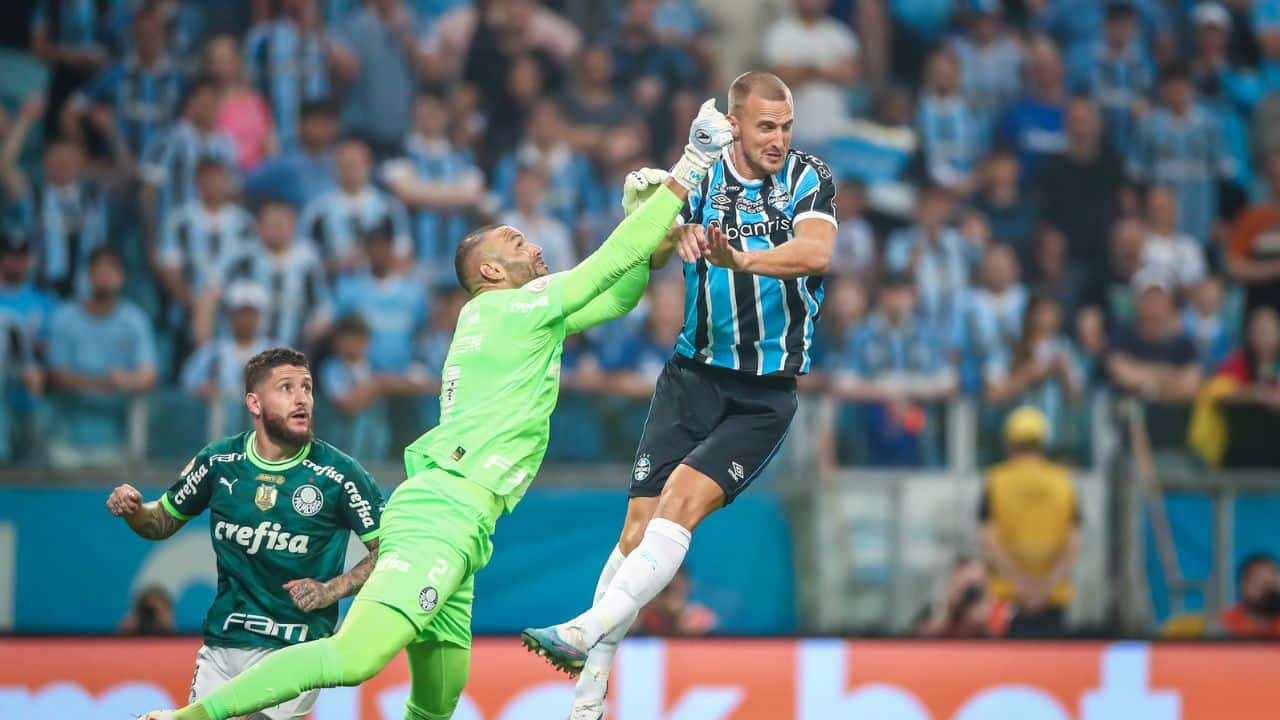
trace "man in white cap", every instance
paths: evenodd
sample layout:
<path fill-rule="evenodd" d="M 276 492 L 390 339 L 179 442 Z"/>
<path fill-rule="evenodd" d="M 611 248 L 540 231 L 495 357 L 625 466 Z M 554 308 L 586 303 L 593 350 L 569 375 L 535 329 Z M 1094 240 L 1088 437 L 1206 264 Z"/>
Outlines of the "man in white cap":
<path fill-rule="evenodd" d="M 1172 403 L 1189 403 L 1196 397 L 1202 378 L 1196 347 L 1183 331 L 1174 302 L 1172 279 L 1163 268 L 1149 267 L 1138 272 L 1131 281 L 1137 317 L 1132 325 L 1121 329 L 1112 343 L 1106 361 L 1108 377 L 1115 388 L 1122 393 L 1136 394 L 1147 400 Z"/>

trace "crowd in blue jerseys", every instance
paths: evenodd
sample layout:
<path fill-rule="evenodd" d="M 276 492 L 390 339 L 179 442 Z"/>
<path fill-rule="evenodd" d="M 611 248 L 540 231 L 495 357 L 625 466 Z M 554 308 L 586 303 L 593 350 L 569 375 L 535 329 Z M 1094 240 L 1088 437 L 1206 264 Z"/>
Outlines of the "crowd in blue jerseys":
<path fill-rule="evenodd" d="M 453 278 L 453 249 L 468 229 L 482 222 L 509 222 L 542 247 L 549 267 L 564 270 L 597 246 L 620 219 L 621 177 L 641 165 L 668 165 L 680 152 L 678 131 L 705 98 L 746 68 L 771 68 L 793 87 L 796 147 L 824 158 L 837 174 L 840 229 L 805 390 L 846 402 L 831 420 L 833 459 L 887 465 L 936 463 L 940 401 L 966 394 L 984 399 L 983 427 L 997 427 L 1002 407 L 1029 402 L 1048 411 L 1056 446 L 1080 452 L 1086 435 L 1081 409 L 1091 387 L 1113 386 L 1158 400 L 1187 404 L 1224 362 L 1244 365 L 1248 383 L 1275 383 L 1274 308 L 1280 307 L 1280 242 L 1269 242 L 1280 205 L 1280 0 L 1193 3 L 1186 0 L 614 0 L 610 2 L 483 0 L 42 0 L 9 12 L 31 27 L 27 51 L 48 75 L 34 94 L 11 72 L 0 83 L 5 109 L 0 154 L 4 234 L 0 249 L 3 373 L 11 380 L 0 431 L 0 456 L 10 462 L 79 465 L 119 461 L 130 397 L 182 393 L 212 409 L 191 440 L 245 424 L 240 368 L 251 354 L 276 343 L 313 351 L 322 433 L 360 458 L 385 459 L 433 418 L 432 400 L 462 294 Z M 682 320 L 682 280 L 659 272 L 639 312 L 568 344 L 563 375 L 568 395 L 552 457 L 594 459 L 607 452 L 611 434 L 632 434 Z M 855 79 L 826 70 L 851 58 L 858 64 Z"/>

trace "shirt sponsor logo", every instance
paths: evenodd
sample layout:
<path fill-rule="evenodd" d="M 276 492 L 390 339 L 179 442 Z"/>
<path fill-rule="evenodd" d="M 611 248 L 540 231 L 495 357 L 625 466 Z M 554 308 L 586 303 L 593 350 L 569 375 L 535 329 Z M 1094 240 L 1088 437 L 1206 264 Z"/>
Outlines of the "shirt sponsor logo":
<path fill-rule="evenodd" d="M 281 524 L 268 521 L 263 521 L 256 526 L 242 525 L 225 521 L 218 521 L 213 527 L 213 539 L 233 543 L 245 549 L 245 555 L 253 556 L 264 550 L 287 552 L 294 555 L 305 555 L 309 552 L 310 536 L 282 531 Z"/>
<path fill-rule="evenodd" d="M 482 345 L 482 336 L 465 336 L 463 337 L 455 337 L 452 344 L 451 352 L 458 353 L 471 352 L 480 350 Z"/>
<path fill-rule="evenodd" d="M 739 212 L 755 214 L 761 214 L 764 210 L 764 203 L 759 197 L 753 198 L 749 198 L 745 196 L 741 196 L 736 200 L 736 205 Z"/>
<path fill-rule="evenodd" d="M 767 237 L 780 232 L 790 232 L 793 226 L 791 218 L 785 217 L 773 220 L 747 223 L 736 225 L 723 225 L 718 221 L 713 221 L 711 225 L 719 225 L 727 238 L 733 240 L 750 237 Z"/>
<path fill-rule="evenodd" d="M 446 368 L 443 376 L 444 382 L 444 387 L 442 395 L 442 411 L 450 409 L 454 404 L 456 400 L 457 384 L 461 374 L 461 367 L 456 365 Z"/>
<path fill-rule="evenodd" d="M 290 642 L 305 642 L 308 634 L 308 627 L 302 623 L 280 623 L 267 616 L 236 612 L 228 615 L 222 628 L 224 632 L 233 627 L 239 626 L 246 631 L 257 634 L 281 639 Z"/>
<path fill-rule="evenodd" d="M 373 528 L 372 506 L 370 502 L 364 498 L 359 488 L 354 481 L 346 479 L 345 474 L 337 471 L 333 466 L 321 466 L 308 459 L 303 461 L 303 466 L 313 471 L 318 475 L 332 480 L 340 485 L 348 497 L 348 507 L 355 511 L 363 529 L 367 530 Z"/>
<path fill-rule="evenodd" d="M 194 496 L 201 481 L 208 475 L 209 469 L 209 465 L 201 465 L 200 467 L 186 475 L 183 484 L 173 498 L 174 504 L 179 506 L 187 500 Z"/>

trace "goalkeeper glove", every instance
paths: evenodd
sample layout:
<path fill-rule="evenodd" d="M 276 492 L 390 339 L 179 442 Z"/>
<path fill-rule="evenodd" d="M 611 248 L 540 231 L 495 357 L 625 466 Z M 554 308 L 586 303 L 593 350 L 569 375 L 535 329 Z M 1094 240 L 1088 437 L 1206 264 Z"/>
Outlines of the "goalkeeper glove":
<path fill-rule="evenodd" d="M 655 193 L 658 187 L 662 185 L 669 176 L 668 172 L 662 169 L 642 168 L 642 169 L 628 173 L 624 182 L 623 189 L 622 205 L 624 212 L 624 216 L 629 215 Z"/>
<path fill-rule="evenodd" d="M 689 142 L 686 146 L 682 157 L 671 170 L 671 177 L 688 190 L 693 190 L 698 186 L 711 166 L 716 160 L 721 149 L 733 142 L 732 128 L 726 116 L 716 109 L 714 99 L 708 99 L 703 105 L 690 127 Z"/>

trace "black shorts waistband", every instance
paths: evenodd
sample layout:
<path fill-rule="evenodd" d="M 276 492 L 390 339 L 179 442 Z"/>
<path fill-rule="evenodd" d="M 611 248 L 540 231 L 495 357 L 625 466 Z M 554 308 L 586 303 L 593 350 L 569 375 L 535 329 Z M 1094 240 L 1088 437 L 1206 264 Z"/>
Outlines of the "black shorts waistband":
<path fill-rule="evenodd" d="M 711 376 L 734 380 L 779 390 L 796 391 L 797 381 L 794 376 L 774 374 L 770 375 L 761 375 L 699 362 L 677 353 L 672 358 L 671 362 L 678 367 Z"/>

